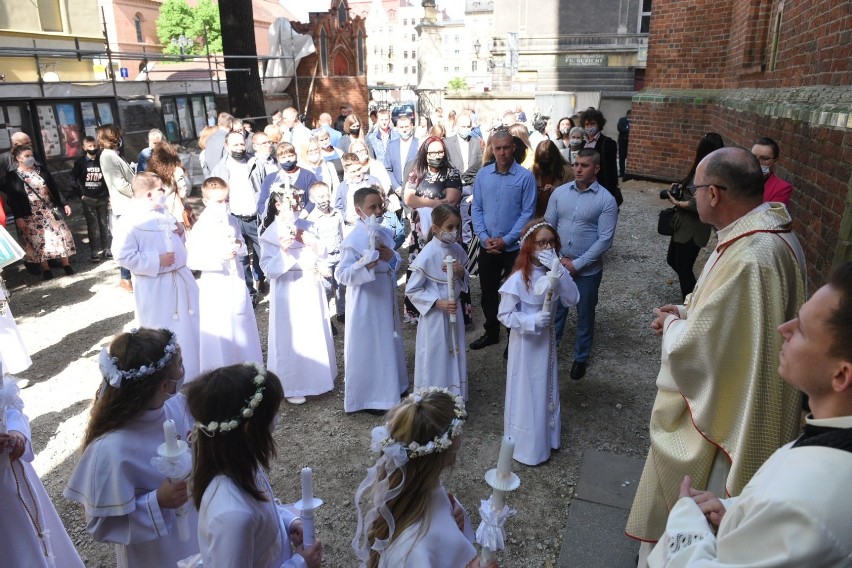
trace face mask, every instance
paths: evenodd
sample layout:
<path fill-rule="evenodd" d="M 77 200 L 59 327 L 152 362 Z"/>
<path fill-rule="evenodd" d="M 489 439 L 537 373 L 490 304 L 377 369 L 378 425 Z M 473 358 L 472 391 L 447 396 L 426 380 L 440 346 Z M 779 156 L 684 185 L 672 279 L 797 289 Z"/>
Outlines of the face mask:
<path fill-rule="evenodd" d="M 281 166 L 284 171 L 290 172 L 296 169 L 296 164 L 297 164 L 296 160 L 290 160 L 281 162 L 280 163 Z"/>
<path fill-rule="evenodd" d="M 184 384 L 184 377 L 181 377 L 176 383 L 175 391 L 172 393 L 168 394 L 168 398 L 172 398 L 173 397 L 180 392 Z"/>
<path fill-rule="evenodd" d="M 404 132 L 400 132 L 400 136 L 403 140 L 407 140 L 412 137 L 413 131 L 409 130 L 410 131 L 403 133 Z"/>
<path fill-rule="evenodd" d="M 245 158 L 247 152 L 243 151 L 232 151 L 231 150 L 230 155 L 234 160 L 241 161 Z"/>
<path fill-rule="evenodd" d="M 570 139 L 569 142 L 570 146 L 574 147 L 578 147 L 582 144 L 582 140 L 580 139 Z"/>
<path fill-rule="evenodd" d="M 459 126 L 458 131 L 459 136 L 466 140 L 470 137 L 471 133 L 471 129 L 467 127 L 460 127 Z"/>
<path fill-rule="evenodd" d="M 770 166 L 761 166 L 761 169 L 764 176 L 766 176 L 770 174 Z"/>
<path fill-rule="evenodd" d="M 323 201 L 316 204 L 320 211 L 324 213 L 327 213 L 331 211 L 330 201 Z"/>
<path fill-rule="evenodd" d="M 96 155 L 97 151 L 97 149 L 87 149 L 86 152 L 87 154 L 92 156 Z"/>
<path fill-rule="evenodd" d="M 34 157 L 31 156 L 23 159 L 23 164 L 27 166 L 32 166 L 36 163 Z"/>
<path fill-rule="evenodd" d="M 381 218 L 376 216 L 375 214 L 371 214 L 367 219 L 368 224 L 380 224 L 381 220 Z"/>
<path fill-rule="evenodd" d="M 255 156 L 258 160 L 263 161 L 267 160 L 271 154 L 267 151 L 255 150 Z"/>
<path fill-rule="evenodd" d="M 435 236 L 441 241 L 447 244 L 451 244 L 457 241 L 456 232 L 452 231 L 439 231 Z"/>
<path fill-rule="evenodd" d="M 155 205 L 161 208 L 165 206 L 166 201 L 166 197 L 164 193 L 158 191 L 158 195 L 155 199 Z"/>
<path fill-rule="evenodd" d="M 571 128 L 565 127 L 561 128 L 560 127 L 560 132 L 563 136 L 569 133 L 570 129 Z"/>
<path fill-rule="evenodd" d="M 436 167 L 437 168 L 443 166 L 445 161 L 445 158 L 427 158 L 427 164 L 432 167 Z"/>
<path fill-rule="evenodd" d="M 357 136 L 360 132 L 360 128 L 350 128 L 349 130 L 349 134 L 353 136 Z"/>
<path fill-rule="evenodd" d="M 584 131 L 587 137 L 592 138 L 597 135 L 599 131 L 598 127 L 591 126 L 593 127 L 585 127 Z"/>
<path fill-rule="evenodd" d="M 354 173 L 347 174 L 349 184 L 357 184 L 361 182 L 364 178 L 363 172 L 356 172 Z"/>
<path fill-rule="evenodd" d="M 225 202 L 212 202 L 208 204 L 205 203 L 205 210 L 210 210 L 212 213 L 224 215 L 227 214 L 228 210 L 229 204 Z"/>

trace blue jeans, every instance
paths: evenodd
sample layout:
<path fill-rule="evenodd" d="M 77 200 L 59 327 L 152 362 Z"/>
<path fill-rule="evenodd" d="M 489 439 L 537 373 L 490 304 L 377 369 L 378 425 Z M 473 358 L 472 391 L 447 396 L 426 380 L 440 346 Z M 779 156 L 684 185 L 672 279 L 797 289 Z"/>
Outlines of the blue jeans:
<path fill-rule="evenodd" d="M 233 215 L 240 226 L 241 232 L 243 239 L 246 244 L 249 254 L 241 258 L 241 263 L 243 267 L 246 284 L 251 296 L 254 297 L 257 292 L 254 285 L 254 281 L 261 282 L 266 278 L 259 265 L 260 255 L 260 248 L 258 234 L 258 224 L 259 220 L 257 216 L 252 216 L 242 217 Z"/>
<path fill-rule="evenodd" d="M 577 329 L 574 356 L 574 362 L 586 362 L 590 356 L 593 340 L 595 317 L 595 309 L 598 302 L 598 293 L 602 277 L 602 271 L 588 276 L 574 276 L 574 281 L 579 291 L 580 298 L 577 307 Z M 560 301 L 557 306 L 555 321 L 555 340 L 558 347 L 563 333 L 568 310 Z"/>

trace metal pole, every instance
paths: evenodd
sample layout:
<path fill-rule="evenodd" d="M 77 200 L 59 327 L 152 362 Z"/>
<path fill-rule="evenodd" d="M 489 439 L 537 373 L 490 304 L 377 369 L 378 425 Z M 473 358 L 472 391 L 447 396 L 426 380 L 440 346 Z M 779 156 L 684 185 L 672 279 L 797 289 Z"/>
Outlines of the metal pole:
<path fill-rule="evenodd" d="M 211 93 L 215 92 L 214 91 L 213 74 L 211 66 L 210 57 L 209 43 L 208 32 L 206 22 L 203 25 L 205 44 L 206 55 L 210 80 Z"/>
<path fill-rule="evenodd" d="M 44 82 L 43 77 L 41 71 L 41 66 L 38 54 L 36 47 L 36 41 L 33 37 L 34 57 L 39 85 L 42 98 L 46 97 L 45 96 L 44 87 Z"/>
<path fill-rule="evenodd" d="M 296 99 L 296 108 L 299 109 L 301 108 L 299 91 L 298 78 L 297 68 L 295 58 L 295 53 L 293 33 L 292 22 L 290 25 L 291 58 L 293 61 L 293 68 L 294 66 L 293 74 Z"/>
<path fill-rule="evenodd" d="M 112 63 L 112 52 L 110 47 L 106 21 L 104 8 L 101 6 L 103 33 L 104 35 L 106 51 L 108 60 L 108 76 L 111 80 L 114 96 L 117 100 L 117 90 L 114 71 Z"/>

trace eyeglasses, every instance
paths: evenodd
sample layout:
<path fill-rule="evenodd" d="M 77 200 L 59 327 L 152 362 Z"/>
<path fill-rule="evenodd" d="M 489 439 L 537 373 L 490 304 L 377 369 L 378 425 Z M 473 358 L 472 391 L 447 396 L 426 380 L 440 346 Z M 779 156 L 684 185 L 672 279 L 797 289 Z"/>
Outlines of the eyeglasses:
<path fill-rule="evenodd" d="M 761 164 L 768 163 L 774 162 L 775 158 L 771 156 L 770 156 L 755 156 Z"/>
<path fill-rule="evenodd" d="M 556 243 L 555 239 L 544 239 L 540 240 L 536 240 L 535 243 L 538 247 L 543 247 L 548 246 L 552 248 L 556 247 Z"/>
<path fill-rule="evenodd" d="M 698 189 L 713 186 L 721 190 L 725 190 L 729 189 L 725 186 L 711 183 L 712 184 L 701 184 L 697 185 L 693 184 L 688 185 L 686 188 L 689 192 L 694 194 Z"/>
<path fill-rule="evenodd" d="M 445 155 L 445 151 L 437 151 L 433 152 L 427 152 L 427 157 L 441 157 Z"/>

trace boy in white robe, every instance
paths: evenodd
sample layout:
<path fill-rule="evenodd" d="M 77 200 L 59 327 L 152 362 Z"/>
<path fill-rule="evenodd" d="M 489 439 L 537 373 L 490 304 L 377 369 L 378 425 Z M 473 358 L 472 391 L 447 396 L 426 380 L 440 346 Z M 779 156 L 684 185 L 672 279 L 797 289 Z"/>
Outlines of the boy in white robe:
<path fill-rule="evenodd" d="M 335 302 L 336 314 L 342 317 L 345 313 L 345 288 L 338 283 L 335 277 L 335 271 L 340 259 L 340 249 L 343 239 L 343 230 L 344 224 L 342 215 L 338 210 L 331 207 L 331 191 L 326 184 L 319 182 L 310 187 L 310 199 L 315 205 L 314 209 L 307 215 L 307 220 L 312 223 L 313 229 L 326 253 L 318 259 L 318 267 L 327 284 L 327 297 L 334 296 Z"/>
<path fill-rule="evenodd" d="M 558 301 L 567 307 L 579 302 L 579 292 L 569 273 L 559 262 L 554 250 L 559 250 L 559 240 L 556 231 L 541 219 L 530 222 L 523 234 L 520 252 L 513 272 L 500 289 L 501 300 L 498 309 L 497 319 L 510 329 L 504 421 L 504 433 L 515 440 L 514 459 L 531 467 L 549 459 L 551 450 L 559 448 L 561 443 L 561 416 L 553 320 L 553 314 Z M 552 290 L 550 308 L 546 309 L 545 304 L 548 291 Z"/>
<path fill-rule="evenodd" d="M 267 360 L 267 368 L 279 376 L 284 388 L 285 398 L 292 404 L 304 404 L 307 396 L 315 396 L 332 390 L 337 372 L 336 359 L 322 277 L 318 271 L 318 259 L 324 251 L 309 222 L 300 217 L 300 200 L 286 194 L 275 192 L 270 196 L 267 219 L 276 211 L 275 220 L 268 223 L 260 237 L 261 252 L 260 265 L 270 281 L 270 307 Z"/>
<path fill-rule="evenodd" d="M 197 283 L 186 265 L 187 255 L 183 237 L 183 228 L 163 207 L 165 196 L 162 180 L 155 174 L 144 171 L 133 178 L 132 185 L 134 196 L 113 231 L 112 253 L 120 266 L 127 267 L 135 277 L 134 292 L 137 326 L 170 329 L 176 333 L 183 356 L 186 381 L 191 381 L 200 373 L 199 342 L 199 295 Z"/>
<path fill-rule="evenodd" d="M 370 186 L 355 191 L 354 203 L 359 219 L 342 244 L 341 259 L 337 271 L 338 281 L 347 287 L 344 354 L 345 368 L 345 386 L 344 409 L 348 413 L 367 409 L 387 410 L 399 401 L 400 395 L 409 388 L 396 292 L 396 272 L 401 262 L 400 255 L 393 250 L 393 238 L 390 231 L 380 226 L 384 199 L 380 191 Z"/>
<path fill-rule="evenodd" d="M 205 207 L 187 238 L 187 267 L 202 272 L 198 280 L 199 296 L 200 338 L 199 350 L 201 371 L 243 362 L 264 363 L 258 329 L 250 296 L 246 287 L 239 258 L 248 254 L 238 222 L 227 211 L 229 192 L 228 184 L 220 178 L 212 177 L 204 181 L 202 188 L 202 196 Z"/>
<path fill-rule="evenodd" d="M 464 321 L 459 302 L 460 294 L 469 290 L 469 276 L 464 268 L 467 262 L 467 256 L 457 240 L 461 221 L 460 213 L 453 205 L 444 204 L 433 210 L 432 237 L 409 267 L 411 271 L 406 287 L 406 294 L 420 314 L 415 349 L 414 387 L 419 388 L 431 386 L 445 388 L 467 400 L 468 384 L 466 361 Z M 445 259 L 449 256 L 454 258 L 453 299 L 448 298 L 447 266 Z M 454 307 L 452 314 L 448 311 L 447 302 Z"/>
<path fill-rule="evenodd" d="M 0 533 L 0 554 L 3 566 L 37 568 L 83 568 L 84 564 L 78 555 L 47 493 L 31 463 L 35 457 L 32 449 L 29 422 L 23 408 L 15 378 L 10 375 L 4 376 L 5 367 L 0 363 L 0 451 Z"/>

